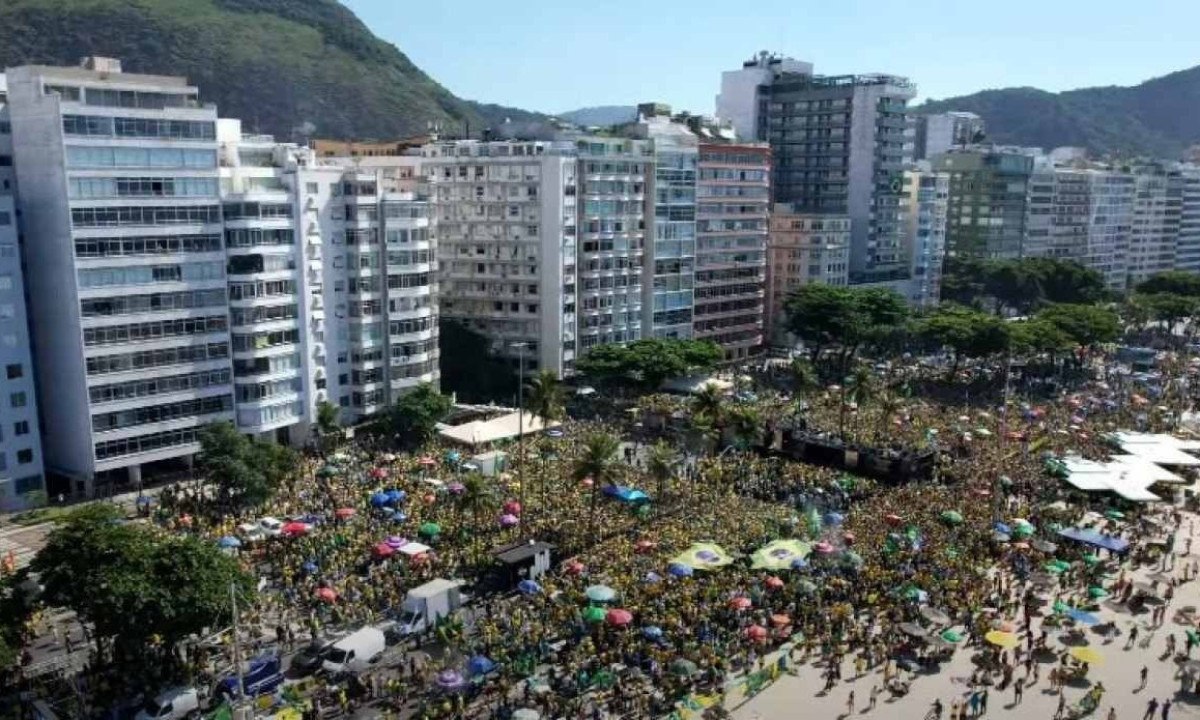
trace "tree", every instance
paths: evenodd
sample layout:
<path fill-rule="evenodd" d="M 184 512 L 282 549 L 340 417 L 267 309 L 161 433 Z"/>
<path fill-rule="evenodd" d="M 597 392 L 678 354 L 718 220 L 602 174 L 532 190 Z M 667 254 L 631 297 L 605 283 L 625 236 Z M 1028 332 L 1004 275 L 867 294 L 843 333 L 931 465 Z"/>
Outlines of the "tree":
<path fill-rule="evenodd" d="M 929 341 L 952 352 L 953 361 L 948 373 L 949 378 L 955 375 L 964 357 L 982 358 L 1003 351 L 1008 345 L 1008 330 L 1005 322 L 991 314 L 957 305 L 943 304 L 924 317 L 919 324 L 919 334 Z"/>
<path fill-rule="evenodd" d="M 646 466 L 647 471 L 656 484 L 656 493 L 655 502 L 661 505 L 665 500 L 667 483 L 673 476 L 678 466 L 679 460 L 678 453 L 672 445 L 662 440 L 660 440 L 651 446 Z"/>
<path fill-rule="evenodd" d="M 563 417 L 565 406 L 564 392 L 562 383 L 555 372 L 551 370 L 543 370 L 530 380 L 528 398 L 526 402 L 528 411 L 541 420 L 544 426 L 551 422 L 559 420 Z"/>
<path fill-rule="evenodd" d="M 1034 318 L 1053 324 L 1078 346 L 1090 347 L 1115 341 L 1121 333 L 1121 322 L 1116 312 L 1110 309 L 1092 305 L 1070 304 L 1051 305 L 1040 311 Z"/>
<path fill-rule="evenodd" d="M 983 265 L 983 284 L 985 292 L 994 299 L 997 314 L 1004 315 L 1006 310 L 1012 310 L 1019 314 L 1027 314 L 1035 308 L 1043 296 L 1043 289 L 1041 285 L 1041 276 L 1026 263 L 1018 261 L 991 261 Z"/>
<path fill-rule="evenodd" d="M 794 395 L 801 397 L 807 395 L 820 387 L 820 381 L 811 363 L 801 358 L 794 358 L 789 367 Z"/>
<path fill-rule="evenodd" d="M 1055 324 L 1039 317 L 1010 324 L 1009 329 L 1012 349 L 1017 352 L 1032 353 L 1047 353 L 1053 356 L 1060 353 L 1068 351 L 1074 346 L 1072 339 Z"/>
<path fill-rule="evenodd" d="M 339 408 L 335 405 L 323 400 L 316 405 L 316 423 L 320 434 L 329 435 L 338 430 L 338 424 Z"/>
<path fill-rule="evenodd" d="M 890 390 L 886 390 L 879 395 L 877 403 L 879 410 L 879 423 L 877 431 L 877 435 L 880 439 L 884 438 L 887 431 L 887 424 L 892 418 L 903 406 L 903 402 L 899 395 Z"/>
<path fill-rule="evenodd" d="M 720 347 L 708 341 L 668 338 L 654 338 L 636 341 L 625 345 L 603 345 L 592 349 L 576 363 L 576 368 L 583 374 L 601 381 L 634 384 L 648 390 L 658 389 L 666 379 L 711 370 L 723 357 Z"/>
<path fill-rule="evenodd" d="M 1156 274 L 1137 285 L 1135 289 L 1136 293 L 1147 295 L 1166 294 L 1189 297 L 1200 297 L 1200 274 L 1177 270 L 1173 270 Z"/>
<path fill-rule="evenodd" d="M 718 429 L 722 424 L 724 416 L 723 407 L 725 403 L 724 391 L 714 383 L 709 383 L 700 388 L 693 396 L 691 402 L 691 409 L 693 418 L 703 418 Z"/>
<path fill-rule="evenodd" d="M 477 539 L 483 537 L 478 530 L 480 516 L 485 514 L 496 505 L 495 487 L 480 474 L 473 471 L 462 479 L 463 489 L 456 499 L 456 506 L 460 514 L 470 515 L 473 527 L 468 537 Z"/>
<path fill-rule="evenodd" d="M 269 478 L 276 477 L 275 473 L 268 474 L 265 469 L 253 462 L 253 441 L 237 431 L 231 422 L 209 424 L 201 430 L 199 463 L 202 470 L 217 489 L 217 497 L 222 505 L 258 506 L 267 501 L 275 487 Z"/>
<path fill-rule="evenodd" d="M 846 393 L 857 406 L 859 412 L 857 417 L 861 418 L 867 404 L 874 400 L 876 387 L 875 378 L 870 368 L 864 365 L 859 365 L 853 374 L 843 386 L 843 392 L 842 405 L 839 412 L 839 432 L 844 438 L 845 432 L 844 424 L 846 407 Z"/>
<path fill-rule="evenodd" d="M 860 346 L 877 342 L 888 335 L 892 329 L 903 325 L 908 317 L 908 306 L 902 297 L 893 291 L 879 288 L 852 288 L 813 284 L 803 286 L 789 296 L 785 302 L 789 330 L 803 341 L 810 350 L 810 360 L 815 363 L 825 349 L 832 347 L 840 348 L 840 369 L 844 375 Z"/>
<path fill-rule="evenodd" d="M 1158 292 L 1154 293 L 1140 293 L 1133 296 L 1131 300 L 1132 304 L 1143 309 L 1145 317 L 1154 321 L 1162 323 L 1167 334 L 1174 334 L 1179 323 L 1189 321 L 1200 306 L 1200 297 L 1168 292 Z"/>
<path fill-rule="evenodd" d="M 432 384 L 423 383 L 399 398 L 390 411 L 391 426 L 400 437 L 402 442 L 409 446 L 419 446 L 433 437 L 437 426 L 449 413 L 452 407 L 452 402 L 450 397 L 441 393 Z"/>
<path fill-rule="evenodd" d="M 576 461 L 572 475 L 577 482 L 590 477 L 592 483 L 589 510 L 589 537 L 595 537 L 594 529 L 596 501 L 601 487 L 616 483 L 619 473 L 617 462 L 617 454 L 620 444 L 618 438 L 608 433 L 599 432 L 589 435 L 586 439 L 580 456 Z"/>
<path fill-rule="evenodd" d="M 728 413 L 728 424 L 734 446 L 740 449 L 746 449 L 762 439 L 762 418 L 754 406 L 747 404 L 737 404 Z"/>
<path fill-rule="evenodd" d="M 1037 278 L 1042 292 L 1039 305 L 1050 304 L 1092 304 L 1105 300 L 1109 295 L 1104 278 L 1099 272 L 1074 261 L 1045 258 L 1029 258 L 1021 260 Z"/>

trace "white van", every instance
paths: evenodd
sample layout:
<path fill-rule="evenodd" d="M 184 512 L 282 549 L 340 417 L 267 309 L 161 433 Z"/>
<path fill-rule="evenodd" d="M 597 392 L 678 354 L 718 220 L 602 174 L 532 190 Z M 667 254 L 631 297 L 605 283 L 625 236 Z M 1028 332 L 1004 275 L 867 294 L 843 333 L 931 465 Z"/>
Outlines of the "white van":
<path fill-rule="evenodd" d="M 386 641 L 384 633 L 379 629 L 372 627 L 365 627 L 333 643 L 326 652 L 322 666 L 323 670 L 333 674 L 362 672 L 369 669 L 370 665 L 379 659 L 385 651 Z"/>
<path fill-rule="evenodd" d="M 165 691 L 153 699 L 147 700 L 136 716 L 136 720 L 182 720 L 199 716 L 200 702 L 198 691 L 194 688 L 185 688 L 181 687 Z"/>

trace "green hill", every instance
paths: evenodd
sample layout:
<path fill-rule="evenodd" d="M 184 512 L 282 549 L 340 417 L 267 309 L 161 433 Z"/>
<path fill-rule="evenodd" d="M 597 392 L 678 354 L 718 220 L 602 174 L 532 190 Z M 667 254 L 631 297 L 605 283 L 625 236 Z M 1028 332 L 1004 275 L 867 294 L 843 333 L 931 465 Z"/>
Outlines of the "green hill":
<path fill-rule="evenodd" d="M 420 70 L 394 46 L 375 37 L 353 13 L 335 0 L 3 0 L 0 4 L 0 68 L 29 63 L 75 65 L 81 56 L 96 55 L 120 58 L 125 71 L 187 76 L 200 89 L 203 100 L 217 103 L 223 116 L 241 118 L 247 130 L 274 134 L 281 139 L 292 139 L 302 126 L 314 136 L 347 139 L 390 138 L 425 133 L 430 123 L 440 123 L 444 134 L 474 134 L 509 117 L 516 121 L 539 116 L 530 112 L 460 100 Z"/>
<path fill-rule="evenodd" d="M 916 112 L 970 111 L 985 118 L 989 138 L 996 143 L 1038 146 L 1048 149 L 1059 146 L 1084 146 L 1095 152 L 1123 155 L 1150 155 L 1176 159 L 1185 148 L 1200 141 L 1200 66 L 1150 80 L 1133 87 L 1099 87 L 1052 93 L 1030 88 L 989 90 L 961 97 L 929 102 L 917 108 Z"/>

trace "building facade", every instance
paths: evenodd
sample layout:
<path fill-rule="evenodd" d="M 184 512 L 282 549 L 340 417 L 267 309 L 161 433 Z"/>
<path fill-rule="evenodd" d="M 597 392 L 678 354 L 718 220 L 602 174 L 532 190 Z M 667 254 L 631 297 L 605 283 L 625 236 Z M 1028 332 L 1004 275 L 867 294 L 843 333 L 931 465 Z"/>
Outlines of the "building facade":
<path fill-rule="evenodd" d="M 905 223 L 904 239 L 912 264 L 907 298 L 911 305 L 918 308 L 936 306 L 940 301 L 942 271 L 945 255 L 951 179 L 947 173 L 933 172 L 923 162 L 920 167 L 905 172 L 904 181 L 905 196 L 902 207 Z"/>
<path fill-rule="evenodd" d="M 1135 193 L 1126 264 L 1128 288 L 1132 288 L 1155 274 L 1173 269 L 1176 264 L 1176 248 L 1180 234 L 1183 190 L 1183 177 L 1178 169 L 1161 164 L 1150 164 L 1135 168 Z"/>
<path fill-rule="evenodd" d="M 964 149 L 968 146 L 980 142 L 984 131 L 984 123 L 982 118 L 974 113 L 953 111 L 951 112 L 915 116 L 914 159 L 919 160 L 930 160 L 953 149 Z"/>
<path fill-rule="evenodd" d="M 791 345 L 787 336 L 785 304 L 788 295 L 806 284 L 824 284 L 842 286 L 848 285 L 851 232 L 851 222 L 849 217 L 799 212 L 794 206 L 776 204 L 772 207 L 769 223 L 765 309 L 764 321 L 769 342 L 776 345 Z"/>
<path fill-rule="evenodd" d="M 946 253 L 953 257 L 992 259 L 1015 259 L 1022 255 L 1030 179 L 1035 161 L 1029 155 L 990 150 L 958 150 L 938 155 L 932 162 L 934 170 L 950 175 L 949 213 L 946 237 Z"/>
<path fill-rule="evenodd" d="M 1192 272 L 1200 272 L 1200 167 L 1193 165 L 1184 165 L 1180 172 L 1180 224 L 1175 246 L 1175 268 Z"/>

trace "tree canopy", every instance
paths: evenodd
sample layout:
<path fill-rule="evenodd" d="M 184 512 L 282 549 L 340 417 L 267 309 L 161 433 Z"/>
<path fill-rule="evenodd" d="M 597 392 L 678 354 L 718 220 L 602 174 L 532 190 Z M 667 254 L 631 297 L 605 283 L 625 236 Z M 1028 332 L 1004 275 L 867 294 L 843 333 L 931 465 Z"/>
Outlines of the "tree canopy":
<path fill-rule="evenodd" d="M 1046 305 L 1055 303 L 1088 304 L 1102 301 L 1107 294 L 1103 277 L 1099 273 L 1076 262 L 1049 258 L 1025 258 L 1010 260 L 991 260 L 951 257 L 946 260 L 942 289 L 942 300 L 978 308 L 992 307 L 1002 314 L 1009 312 L 1025 316 Z"/>
<path fill-rule="evenodd" d="M 943 304 L 922 318 L 918 324 L 918 334 L 931 343 L 950 349 L 954 359 L 950 372 L 955 373 L 963 357 L 980 358 L 1002 352 L 1007 348 L 1009 340 L 1008 328 L 1002 319 L 976 309 L 952 304 Z"/>
<path fill-rule="evenodd" d="M 1122 327 L 1117 313 L 1111 309 L 1094 305 L 1072 304 L 1051 305 L 1041 311 L 1035 316 L 1036 320 L 1047 322 L 1056 327 L 1076 345 L 1087 347 L 1115 341 L 1120 335 Z"/>
<path fill-rule="evenodd" d="M 432 438 L 438 423 L 445 419 L 452 407 L 452 399 L 428 383 L 423 383 L 399 398 L 390 411 L 391 425 L 405 444 L 418 445 Z"/>
<path fill-rule="evenodd" d="M 257 506 L 268 500 L 279 485 L 299 469 L 299 456 L 293 449 L 280 444 L 251 438 L 238 432 L 231 422 L 209 424 L 200 433 L 201 452 L 199 457 L 200 467 L 217 488 L 220 501 L 226 505 Z"/>
<path fill-rule="evenodd" d="M 844 360 L 852 357 L 861 346 L 878 341 L 896 328 L 904 325 L 910 315 L 905 299 L 893 291 L 880 288 L 859 288 L 813 284 L 800 287 L 785 300 L 788 330 L 801 339 L 811 350 L 814 360 L 825 349 L 835 347 L 842 348 Z"/>
<path fill-rule="evenodd" d="M 719 346 L 707 341 L 667 338 L 642 339 L 625 345 L 608 344 L 593 348 L 577 362 L 576 367 L 582 374 L 604 381 L 634 383 L 646 389 L 657 389 L 665 380 L 691 373 L 706 371 L 716 366 L 723 356 Z"/>

